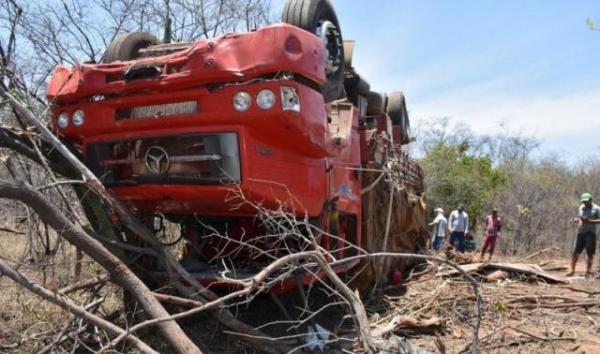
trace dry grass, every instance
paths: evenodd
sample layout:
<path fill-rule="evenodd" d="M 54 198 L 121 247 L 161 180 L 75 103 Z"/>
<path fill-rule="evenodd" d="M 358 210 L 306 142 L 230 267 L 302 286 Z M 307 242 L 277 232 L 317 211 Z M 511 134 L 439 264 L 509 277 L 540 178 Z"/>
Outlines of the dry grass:
<path fill-rule="evenodd" d="M 2 306 L 0 313 L 0 348 L 5 352 L 23 353 L 36 352 L 52 341 L 55 337 L 73 318 L 69 313 L 56 306 L 45 301 L 21 287 L 6 277 L 0 277 L 0 302 Z M 28 238 L 23 235 L 0 233 L 0 257 L 14 268 L 33 281 L 52 290 L 56 290 L 74 282 L 74 270 L 75 250 L 68 244 L 61 245 L 61 250 L 53 257 L 45 257 L 34 262 L 33 257 L 27 256 L 28 246 Z M 99 310 L 100 313 L 108 314 L 120 307 L 122 303 L 120 294 L 116 289 L 107 287 L 101 291 L 105 299 Z M 100 267 L 84 257 L 81 279 L 88 279 L 98 276 L 101 272 Z M 70 294 L 71 299 L 81 305 L 87 304 L 91 298 L 89 293 L 81 291 Z M 52 239 L 57 240 L 54 235 Z"/>

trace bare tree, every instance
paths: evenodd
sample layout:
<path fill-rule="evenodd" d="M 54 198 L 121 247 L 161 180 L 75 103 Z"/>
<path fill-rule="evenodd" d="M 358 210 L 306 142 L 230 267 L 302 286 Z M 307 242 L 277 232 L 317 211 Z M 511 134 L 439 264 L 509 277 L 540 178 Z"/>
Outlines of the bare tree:
<path fill-rule="evenodd" d="M 0 52 L 3 67 L 13 73 L 18 73 L 22 84 L 26 83 L 31 88 L 30 92 L 37 100 L 44 101 L 43 92 L 46 82 L 55 66 L 60 64 L 73 65 L 79 62 L 100 62 L 105 49 L 111 41 L 121 34 L 138 31 L 148 32 L 163 38 L 165 42 L 178 41 L 191 41 L 237 31 L 248 31 L 273 21 L 270 0 L 210 0 L 206 1 L 184 0 L 94 0 L 90 1 L 74 0 L 35 0 L 31 1 L 3 0 L 3 5 L 0 9 L 0 25 L 7 38 L 0 38 Z"/>

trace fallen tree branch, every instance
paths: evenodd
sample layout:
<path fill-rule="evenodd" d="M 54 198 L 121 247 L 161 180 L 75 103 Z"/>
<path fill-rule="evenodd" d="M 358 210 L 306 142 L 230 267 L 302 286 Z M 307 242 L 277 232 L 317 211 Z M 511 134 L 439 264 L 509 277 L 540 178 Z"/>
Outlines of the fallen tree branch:
<path fill-rule="evenodd" d="M 471 343 L 469 344 L 473 353 L 479 353 L 479 331 L 481 324 L 482 308 L 483 302 L 478 281 L 466 272 L 457 264 L 445 259 L 437 257 L 425 255 L 406 253 L 396 253 L 378 252 L 374 253 L 352 256 L 336 261 L 330 264 L 332 267 L 345 264 L 357 259 L 371 259 L 379 257 L 401 258 L 417 260 L 427 260 L 448 265 L 459 273 L 468 281 L 472 288 L 475 295 L 475 319 L 473 325 L 473 338 Z"/>
<path fill-rule="evenodd" d="M 216 299 L 216 295 L 196 281 L 178 262 L 176 258 L 158 241 L 153 233 L 135 217 L 131 215 L 124 203 L 106 190 L 100 180 L 55 136 L 42 124 L 30 110 L 10 94 L 0 87 L 0 95 L 11 104 L 21 119 L 37 129 L 40 134 L 52 147 L 49 151 L 54 154 L 58 153 L 63 164 L 53 165 L 58 170 L 65 172 L 65 176 L 72 179 L 77 179 L 79 174 L 83 179 L 87 188 L 115 211 L 125 226 L 135 235 L 158 251 L 158 257 L 172 274 L 177 274 L 183 280 L 174 282 L 175 288 L 184 295 L 205 302 Z M 231 329 L 239 331 L 247 331 L 256 337 L 265 337 L 263 333 L 240 321 L 227 309 L 220 309 L 211 313 L 220 322 Z M 39 158 L 27 144 L 17 140 L 7 139 L 9 144 L 16 144 L 24 155 L 38 162 Z M 252 342 L 256 346 L 263 351 L 275 353 L 282 352 L 268 341 L 257 340 Z M 147 311 L 148 297 L 160 305 L 151 295 L 144 299 L 136 298 L 142 306 Z M 168 340 L 172 341 L 171 345 L 179 345 L 175 336 L 166 336 Z M 199 350 L 188 338 L 186 346 Z M 151 316 L 157 318 L 166 316 Z M 71 167 L 66 169 L 64 164 Z M 6 129 L 0 131 L 7 133 Z"/>
<path fill-rule="evenodd" d="M 388 324 L 375 328 L 372 332 L 373 337 L 381 337 L 391 332 L 395 332 L 401 330 L 409 330 L 413 332 L 429 332 L 440 329 L 443 325 L 443 321 L 438 318 L 432 318 L 425 320 L 418 320 L 414 317 L 410 316 L 394 316 Z"/>
<path fill-rule="evenodd" d="M 60 294 L 52 292 L 34 283 L 8 266 L 7 264 L 0 260 L 0 273 L 6 276 L 14 281 L 42 298 L 59 306 L 65 310 L 83 319 L 90 324 L 97 326 L 115 335 L 122 335 L 126 333 L 123 329 L 97 316 L 90 313 L 80 306 L 76 305 Z M 159 354 L 138 338 L 132 335 L 126 335 L 126 339 L 132 343 L 138 349 L 142 352 L 148 354 Z"/>
<path fill-rule="evenodd" d="M 560 303 L 556 304 L 556 303 L 549 304 L 545 303 L 529 304 L 524 304 L 517 306 L 513 305 L 509 305 L 509 307 L 514 308 L 560 308 L 581 307 L 596 306 L 600 306 L 600 301 L 596 300 L 597 301 L 584 301 L 580 302 Z"/>
<path fill-rule="evenodd" d="M 506 327 L 508 328 L 525 335 L 532 338 L 542 341 L 551 341 L 562 340 L 575 341 L 576 339 L 577 338 L 569 337 L 558 337 L 552 338 L 548 337 L 544 337 L 517 327 L 511 326 Z"/>
<path fill-rule="evenodd" d="M 535 252 L 527 256 L 520 259 L 519 258 L 519 262 L 522 262 L 535 257 L 541 254 L 548 252 L 554 251 L 558 251 L 560 249 L 556 247 L 549 247 Z"/>
<path fill-rule="evenodd" d="M 587 289 L 583 289 L 572 286 L 564 286 L 563 288 L 576 292 L 579 292 L 584 293 L 590 295 L 596 295 L 600 294 L 600 289 L 593 290 Z"/>
<path fill-rule="evenodd" d="M 80 290 L 89 288 L 103 283 L 107 281 L 109 277 L 105 277 L 89 279 L 90 280 L 83 280 L 69 285 L 59 290 L 60 293 L 65 294 L 66 294 Z"/>
<path fill-rule="evenodd" d="M 115 256 L 106 249 L 101 243 L 90 236 L 80 227 L 67 220 L 44 195 L 28 186 L 17 186 L 0 180 L 0 198 L 5 198 L 18 200 L 30 206 L 43 220 L 72 244 L 80 249 L 103 266 L 115 281 L 133 294 L 149 315 L 156 318 L 170 316 L 167 312 L 153 296 L 151 292 L 143 282 L 136 276 Z M 175 322 L 171 321 L 158 325 L 166 339 L 178 353 L 200 353 L 200 351 Z"/>
<path fill-rule="evenodd" d="M 207 303 L 203 304 L 195 302 L 191 303 L 186 302 L 182 299 L 160 294 L 153 294 L 156 298 L 181 303 L 185 302 L 186 305 L 201 305 L 195 307 L 190 310 L 166 317 L 149 320 L 136 325 L 128 329 L 127 333 L 134 333 L 139 330 L 148 326 L 166 321 L 184 318 L 216 307 L 232 299 L 243 297 L 247 297 L 254 292 L 260 292 L 265 290 L 265 282 L 268 277 L 285 265 L 293 263 L 303 259 L 314 259 L 318 264 L 320 269 L 324 270 L 326 275 L 350 302 L 359 316 L 364 317 L 358 320 L 367 327 L 361 330 L 361 337 L 364 342 L 366 352 L 372 352 L 375 348 L 368 330 L 368 320 L 358 296 L 346 286 L 329 266 L 324 256 L 320 253 L 316 251 L 307 251 L 288 255 L 280 258 L 271 263 L 251 278 L 238 281 L 246 284 L 243 289 L 233 292 Z M 125 337 L 125 333 L 113 340 L 99 352 L 105 351 L 113 347 L 121 341 Z M 248 333 L 244 333 L 250 337 L 255 335 Z"/>
<path fill-rule="evenodd" d="M 159 301 L 176 305 L 191 308 L 195 308 L 204 306 L 205 304 L 201 302 L 190 299 L 180 297 L 176 296 L 163 294 L 154 292 L 153 294 Z"/>
<path fill-rule="evenodd" d="M 506 300 L 507 304 L 518 302 L 540 303 L 540 300 L 544 299 L 557 300 L 562 300 L 568 303 L 577 303 L 579 299 L 562 296 L 552 295 L 529 295 L 525 296 L 522 296 Z"/>
<path fill-rule="evenodd" d="M 11 233 L 18 235 L 26 235 L 26 233 L 21 231 L 16 230 L 12 228 L 5 226 L 0 226 L 0 231 Z"/>

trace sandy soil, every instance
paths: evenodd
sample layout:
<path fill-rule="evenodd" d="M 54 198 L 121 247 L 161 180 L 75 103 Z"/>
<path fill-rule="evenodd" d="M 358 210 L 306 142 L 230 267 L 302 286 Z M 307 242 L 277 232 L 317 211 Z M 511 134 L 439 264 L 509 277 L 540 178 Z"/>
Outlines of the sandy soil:
<path fill-rule="evenodd" d="M 585 263 L 581 259 L 575 276 L 568 278 L 569 284 L 553 284 L 533 277 L 510 273 L 510 278 L 502 281 L 482 281 L 481 292 L 484 303 L 479 337 L 481 353 L 600 353 L 600 280 L 594 278 L 584 279 Z M 394 315 L 410 316 L 423 320 L 438 318 L 445 324 L 440 329 L 428 334 L 400 331 L 395 333 L 407 336 L 412 343 L 433 352 L 440 352 L 440 347 L 444 347 L 447 353 L 459 353 L 468 349 L 473 337 L 473 329 L 475 298 L 469 284 L 459 277 L 447 278 L 436 276 L 435 270 L 410 281 L 403 296 L 386 295 L 384 304 L 390 309 L 373 322 L 383 325 Z M 546 255 L 536 259 L 530 259 L 526 263 L 542 265 L 551 274 L 561 276 L 566 274 L 567 259 L 557 259 Z M 493 261 L 512 261 L 501 257 Z"/>

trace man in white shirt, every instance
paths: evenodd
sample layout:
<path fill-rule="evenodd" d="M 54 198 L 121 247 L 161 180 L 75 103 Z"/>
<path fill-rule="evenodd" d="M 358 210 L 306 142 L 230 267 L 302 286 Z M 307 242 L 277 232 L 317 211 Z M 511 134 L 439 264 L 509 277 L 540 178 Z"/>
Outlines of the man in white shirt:
<path fill-rule="evenodd" d="M 434 230 L 431 241 L 431 246 L 433 250 L 437 253 L 440 249 L 442 245 L 445 241 L 447 237 L 447 220 L 444 215 L 444 212 L 442 208 L 436 208 L 435 210 L 436 216 L 434 220 L 428 226 L 434 226 Z"/>
<path fill-rule="evenodd" d="M 465 236 L 468 231 L 469 223 L 468 214 L 466 213 L 464 204 L 460 204 L 457 210 L 452 211 L 450 215 L 448 221 L 450 234 L 450 244 L 458 250 L 459 252 L 464 253 L 465 245 Z M 458 243 L 458 245 L 454 244 Z"/>

